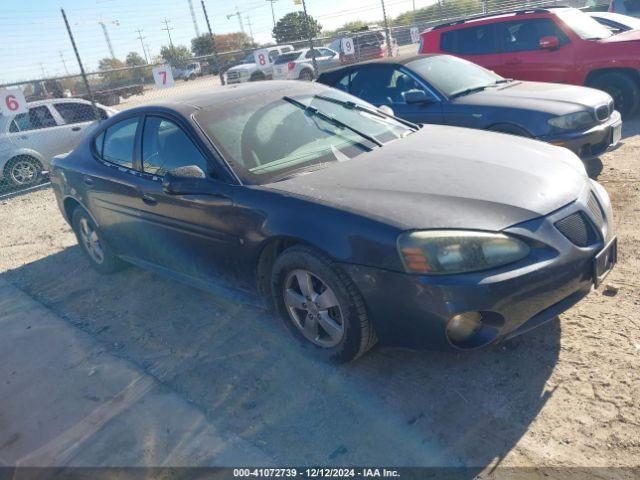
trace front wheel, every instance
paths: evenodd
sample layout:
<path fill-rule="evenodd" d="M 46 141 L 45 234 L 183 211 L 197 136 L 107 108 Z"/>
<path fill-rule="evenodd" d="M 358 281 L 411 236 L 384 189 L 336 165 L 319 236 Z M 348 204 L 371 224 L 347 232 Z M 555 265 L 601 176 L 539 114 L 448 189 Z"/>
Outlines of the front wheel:
<path fill-rule="evenodd" d="M 637 82 L 627 74 L 613 72 L 600 75 L 588 85 L 604 91 L 610 95 L 614 101 L 615 109 L 618 110 L 623 118 L 627 118 L 633 115 L 637 111 L 640 104 L 640 88 Z"/>
<path fill-rule="evenodd" d="M 272 298 L 276 311 L 296 338 L 323 358 L 340 363 L 351 361 L 362 355 L 376 343 L 376 336 L 361 296 L 356 287 L 341 269 L 325 255 L 314 249 L 302 246 L 295 246 L 288 249 L 277 258 L 272 271 L 271 284 Z"/>
<path fill-rule="evenodd" d="M 114 255 L 102 236 L 93 220 L 83 208 L 77 207 L 74 211 L 72 217 L 72 225 L 80 245 L 93 267 L 98 271 L 106 274 L 116 272 L 124 267 L 124 262 Z"/>

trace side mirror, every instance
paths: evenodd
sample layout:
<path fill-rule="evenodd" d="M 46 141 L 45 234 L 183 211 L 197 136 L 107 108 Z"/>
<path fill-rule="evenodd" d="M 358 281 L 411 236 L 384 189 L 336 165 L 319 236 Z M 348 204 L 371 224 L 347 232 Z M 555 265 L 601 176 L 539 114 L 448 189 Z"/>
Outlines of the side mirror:
<path fill-rule="evenodd" d="M 410 90 L 403 93 L 403 96 L 406 103 L 409 104 L 428 103 L 432 101 L 432 98 L 426 94 L 426 92 L 422 90 L 414 89 L 415 90 Z"/>
<path fill-rule="evenodd" d="M 539 48 L 542 49 L 547 50 L 551 50 L 556 49 L 560 47 L 560 42 L 558 38 L 559 37 L 551 36 L 545 36 L 540 38 L 539 43 Z"/>
<path fill-rule="evenodd" d="M 199 166 L 193 165 L 189 165 L 170 170 L 165 173 L 162 185 L 164 192 L 171 195 L 190 194 L 197 194 L 204 193 L 204 189 L 206 181 L 206 174 Z"/>

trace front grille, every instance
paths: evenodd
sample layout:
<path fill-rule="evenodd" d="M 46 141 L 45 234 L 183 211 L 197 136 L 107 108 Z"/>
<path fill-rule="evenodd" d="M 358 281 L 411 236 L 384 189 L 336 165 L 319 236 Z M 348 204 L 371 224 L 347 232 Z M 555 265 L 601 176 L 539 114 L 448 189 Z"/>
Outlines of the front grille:
<path fill-rule="evenodd" d="M 235 71 L 229 71 L 231 72 L 227 72 L 227 78 L 231 80 L 232 79 L 238 79 L 240 76 L 239 72 Z"/>
<path fill-rule="evenodd" d="M 601 105 L 595 108 L 595 114 L 598 121 L 604 121 L 608 119 L 613 112 L 613 102 L 609 102 L 609 103 Z"/>
<path fill-rule="evenodd" d="M 555 225 L 561 233 L 577 246 L 585 247 L 598 241 L 598 237 L 593 226 L 586 217 L 583 212 L 576 212 L 555 223 Z"/>
<path fill-rule="evenodd" d="M 601 231 L 604 227 L 604 214 L 600 205 L 594 193 L 591 191 L 587 204 L 587 208 L 591 214 L 596 224 Z"/>

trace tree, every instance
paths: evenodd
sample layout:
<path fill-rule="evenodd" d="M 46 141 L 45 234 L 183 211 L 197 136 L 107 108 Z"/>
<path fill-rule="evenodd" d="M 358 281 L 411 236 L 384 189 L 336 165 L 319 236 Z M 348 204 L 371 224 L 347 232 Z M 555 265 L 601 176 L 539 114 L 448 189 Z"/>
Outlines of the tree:
<path fill-rule="evenodd" d="M 112 84 L 121 84 L 127 81 L 130 77 L 129 72 L 125 71 L 110 71 L 101 75 L 107 83 Z M 100 71 L 105 71 L 124 68 L 126 66 L 125 63 L 118 59 L 108 57 L 100 60 L 98 67 Z"/>
<path fill-rule="evenodd" d="M 247 34 L 240 32 L 233 32 L 228 34 L 216 35 L 215 38 L 217 48 L 219 52 L 225 52 L 251 48 L 255 48 L 256 45 Z"/>
<path fill-rule="evenodd" d="M 128 53 L 125 62 L 126 66 L 130 67 L 134 67 L 146 65 L 146 62 L 137 52 L 133 51 Z"/>
<path fill-rule="evenodd" d="M 184 68 L 189 62 L 189 61 L 193 56 L 187 47 L 183 46 L 162 46 L 161 51 L 161 55 L 164 61 L 170 63 L 173 67 L 178 68 Z"/>
<path fill-rule="evenodd" d="M 214 42 L 210 34 L 207 33 L 194 38 L 191 41 L 191 50 L 195 56 L 204 56 L 213 54 L 214 48 Z"/>
<path fill-rule="evenodd" d="M 273 35 L 278 43 L 287 43 L 307 39 L 309 36 L 316 37 L 320 35 L 322 27 L 314 18 L 302 12 L 293 12 L 287 14 L 278 21 L 273 29 Z M 307 31 L 307 18 L 308 24 L 309 31 Z"/>

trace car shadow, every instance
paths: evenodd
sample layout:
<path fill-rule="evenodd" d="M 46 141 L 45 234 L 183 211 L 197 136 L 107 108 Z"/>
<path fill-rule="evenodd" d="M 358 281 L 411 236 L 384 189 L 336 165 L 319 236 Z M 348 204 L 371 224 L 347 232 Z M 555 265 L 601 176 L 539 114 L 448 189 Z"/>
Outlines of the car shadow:
<path fill-rule="evenodd" d="M 546 383 L 558 359 L 560 344 L 560 322 L 553 321 L 533 332 L 500 345 L 468 353 L 445 353 L 378 347 L 350 365 L 334 366 L 320 361 L 292 339 L 281 322 L 254 305 L 199 290 L 134 267 L 105 277 L 92 270 L 78 247 L 73 247 L 0 275 L 54 311 L 72 325 L 87 332 L 115 355 L 129 360 L 198 407 L 220 433 L 239 436 L 262 450 L 276 465 L 357 466 L 377 465 L 396 466 L 466 467 L 463 478 L 472 478 L 485 469 L 494 467 L 511 452 L 554 392 Z"/>

